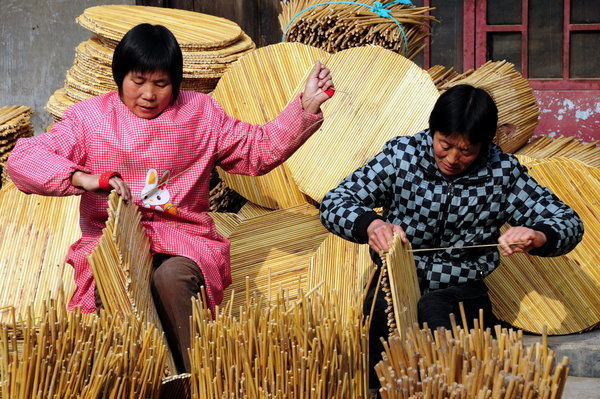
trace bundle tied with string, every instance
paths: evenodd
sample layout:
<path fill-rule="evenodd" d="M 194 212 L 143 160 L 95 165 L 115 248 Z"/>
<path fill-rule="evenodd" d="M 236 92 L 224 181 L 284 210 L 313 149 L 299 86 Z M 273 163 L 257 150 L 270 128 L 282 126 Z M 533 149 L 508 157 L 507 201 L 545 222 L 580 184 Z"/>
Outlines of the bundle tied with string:
<path fill-rule="evenodd" d="M 438 21 L 428 13 L 434 9 L 426 7 L 413 7 L 410 0 L 402 0 L 379 2 L 371 0 L 354 1 L 289 0 L 281 2 L 282 11 L 278 18 L 283 32 L 282 41 L 305 43 L 322 49 L 328 52 L 333 52 L 369 44 L 377 45 L 401 54 L 411 59 L 424 48 L 424 40 L 428 35 L 427 28 L 430 22 Z"/>

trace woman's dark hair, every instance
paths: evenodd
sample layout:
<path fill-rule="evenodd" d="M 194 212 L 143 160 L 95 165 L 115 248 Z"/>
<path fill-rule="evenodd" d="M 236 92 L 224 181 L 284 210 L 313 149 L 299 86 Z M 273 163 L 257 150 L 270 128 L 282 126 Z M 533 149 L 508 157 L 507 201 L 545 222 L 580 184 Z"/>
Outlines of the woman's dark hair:
<path fill-rule="evenodd" d="M 164 71 L 169 75 L 173 90 L 173 101 L 177 100 L 183 76 L 183 59 L 181 50 L 177 41 L 172 32 L 162 25 L 152 25 L 145 23 L 136 26 L 127 32 L 117 46 L 114 52 L 112 64 L 113 77 L 121 93 L 123 81 L 128 73 L 132 71 L 143 73 L 159 71 Z"/>
<path fill-rule="evenodd" d="M 491 143 L 496 133 L 498 117 L 498 109 L 492 98 L 485 90 L 468 85 L 457 85 L 448 90 L 439 97 L 431 113 L 429 121 L 429 127 L 432 134 L 438 132 L 446 136 L 456 133 L 463 135 L 473 144 L 481 144 L 486 147 Z"/>

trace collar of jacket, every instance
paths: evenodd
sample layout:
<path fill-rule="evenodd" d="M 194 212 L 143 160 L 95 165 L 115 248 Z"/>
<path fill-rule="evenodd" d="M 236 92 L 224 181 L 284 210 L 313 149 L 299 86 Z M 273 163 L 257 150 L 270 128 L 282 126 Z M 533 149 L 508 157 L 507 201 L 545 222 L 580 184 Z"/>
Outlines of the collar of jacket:
<path fill-rule="evenodd" d="M 425 174 L 438 180 L 448 180 L 440 171 L 435 162 L 433 150 L 433 134 L 427 129 L 415 135 L 417 142 L 418 152 L 421 156 L 418 166 L 423 169 Z M 483 150 L 475 161 L 470 167 L 466 173 L 454 179 L 455 183 L 465 184 L 474 183 L 487 180 L 493 175 L 488 161 L 495 147 L 492 143 L 486 150 Z"/>

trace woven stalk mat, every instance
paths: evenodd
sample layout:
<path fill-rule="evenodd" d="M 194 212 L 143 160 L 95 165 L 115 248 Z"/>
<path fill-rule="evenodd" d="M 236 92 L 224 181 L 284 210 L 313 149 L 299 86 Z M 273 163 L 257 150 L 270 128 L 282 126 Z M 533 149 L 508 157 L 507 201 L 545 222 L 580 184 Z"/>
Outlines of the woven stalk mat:
<path fill-rule="evenodd" d="M 2 132 L 6 130 L 11 129 L 17 128 L 29 120 L 29 118 L 33 112 L 31 108 L 24 106 L 2 106 L 0 109 L 0 137 L 2 136 Z"/>
<path fill-rule="evenodd" d="M 548 326 L 548 334 L 566 334 L 584 331 L 597 325 L 600 321 L 600 252 L 597 247 L 600 239 L 600 170 L 588 166 L 578 161 L 565 158 L 554 158 L 539 160 L 524 157 L 520 157 L 522 163 L 527 166 L 531 175 L 541 184 L 548 187 L 562 200 L 577 212 L 584 222 L 585 232 L 582 242 L 572 251 L 566 255 L 552 258 L 537 257 L 526 254 L 517 254 L 502 258 L 499 267 L 485 279 L 496 316 L 501 319 L 519 328 L 536 333 L 541 333 L 544 326 Z"/>
<path fill-rule="evenodd" d="M 527 80 L 519 72 L 515 70 L 514 65 L 506 61 L 488 62 L 475 70 L 470 70 L 458 76 L 441 86 L 442 92 L 458 84 L 468 84 L 486 90 L 494 100 L 498 108 L 498 128 L 494 142 L 500 146 L 505 152 L 513 153 L 527 143 L 538 123 L 539 109 L 537 101 Z"/>
<path fill-rule="evenodd" d="M 205 49 L 215 49 L 224 47 L 238 40 L 242 34 L 241 28 L 235 23 L 226 19 L 190 11 L 167 8 L 125 5 L 105 5 L 87 8 L 76 20 L 80 25 L 96 34 L 116 41 L 120 40 L 125 33 L 135 26 L 141 23 L 159 24 L 165 26 L 173 32 L 181 48 L 186 51 Z"/>
<path fill-rule="evenodd" d="M 64 291 L 67 301 L 75 288 L 72 267 L 64 262 L 69 248 L 81 235 L 78 224 L 79 212 L 79 197 L 47 197 L 35 195 L 27 195 L 19 191 L 13 183 L 7 183 L 0 191 L 0 268 L 2 275 L 0 279 L 0 308 L 14 306 L 19 319 L 25 318 L 23 311 L 32 304 L 35 318 L 41 316 L 44 301 L 59 298 L 59 292 Z M 66 302 L 58 305 L 66 307 Z M 0 322 L 8 321 L 1 317 Z"/>
<path fill-rule="evenodd" d="M 453 67 L 449 68 L 439 65 L 435 65 L 428 69 L 427 72 L 431 77 L 434 83 L 439 90 L 442 86 L 458 76 L 459 76 L 459 73 L 455 71 Z"/>
<path fill-rule="evenodd" d="M 316 61 L 325 57 L 326 53 L 321 50 L 298 43 L 280 43 L 255 50 L 234 63 L 222 77 L 213 93 L 213 97 L 219 102 L 228 114 L 246 122 L 257 124 L 265 124 L 277 116 L 293 97 L 294 91 L 306 76 L 306 72 L 312 69 Z M 264 176 L 254 177 L 229 174 L 219 169 L 219 175 L 227 185 L 253 203 L 270 209 L 285 208 L 306 203 L 306 199 L 293 182 L 285 166 L 280 166 Z"/>
<path fill-rule="evenodd" d="M 65 90 L 66 89 L 62 88 L 55 91 L 50 97 L 45 107 L 45 108 L 51 115 L 55 123 L 56 122 L 60 121 L 63 113 L 71 106 L 77 102 L 72 100 L 66 96 Z"/>
<path fill-rule="evenodd" d="M 311 259 L 317 249 L 329 234 L 320 222 L 317 209 L 305 204 L 283 210 L 272 211 L 264 215 L 240 221 L 239 216 L 229 215 L 228 225 L 223 227 L 223 218 L 227 218 L 226 214 L 212 214 L 219 232 L 225 232 L 224 236 L 231 241 L 231 274 L 232 284 L 225 290 L 223 307 L 233 299 L 233 312 L 237 315 L 246 298 L 247 288 L 268 300 L 273 299 L 282 290 L 286 290 L 286 297 L 293 299 L 297 298 L 298 290 L 308 291 L 308 281 Z"/>
<path fill-rule="evenodd" d="M 426 72 L 411 61 L 394 52 L 375 46 L 367 46 L 346 50 L 329 56 L 325 61 L 333 76 L 336 94 L 322 106 L 324 122 L 320 129 L 295 153 L 286 162 L 294 180 L 302 192 L 319 203 L 327 191 L 336 187 L 343 178 L 364 164 L 381 150 L 386 142 L 393 137 L 414 134 L 427 127 L 429 115 L 439 95 L 431 78 Z"/>
<path fill-rule="evenodd" d="M 278 17 L 286 42 L 299 42 L 317 47 L 332 53 L 350 48 L 372 44 L 397 52 L 411 59 L 424 48 L 424 39 L 429 36 L 427 28 L 431 22 L 439 22 L 432 16 L 428 14 L 434 8 L 416 7 L 401 4 L 395 4 L 386 8 L 395 19 L 400 23 L 406 37 L 402 33 L 395 21 L 390 18 L 382 17 L 369 9 L 375 4 L 374 0 L 357 1 L 356 5 L 345 3 L 329 4 L 319 0 L 292 0 L 280 2 L 282 12 Z"/>
<path fill-rule="evenodd" d="M 574 137 L 561 137 L 554 139 L 547 136 L 542 136 L 534 139 L 529 143 L 517 151 L 516 154 L 523 155 L 539 159 L 554 157 L 565 157 L 578 160 L 594 168 L 600 168 L 600 141 L 584 144 Z"/>

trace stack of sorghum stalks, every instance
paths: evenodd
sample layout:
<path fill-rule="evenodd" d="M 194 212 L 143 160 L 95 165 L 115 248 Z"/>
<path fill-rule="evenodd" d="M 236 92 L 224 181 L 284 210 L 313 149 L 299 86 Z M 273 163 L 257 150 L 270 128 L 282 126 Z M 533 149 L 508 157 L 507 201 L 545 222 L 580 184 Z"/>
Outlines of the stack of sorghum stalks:
<path fill-rule="evenodd" d="M 30 122 L 30 117 L 32 113 L 31 108 L 24 106 L 2 106 L 0 109 L 0 188 L 10 180 L 6 171 L 6 162 L 10 153 L 14 147 L 18 139 L 22 137 L 28 137 L 33 135 L 33 128 Z"/>
<path fill-rule="evenodd" d="M 218 80 L 230 64 L 255 47 L 254 43 L 235 23 L 219 17 L 177 9 L 124 5 L 107 5 L 88 8 L 76 20 L 84 27 L 94 33 L 91 38 L 77 47 L 74 65 L 67 73 L 64 88 L 57 90 L 49 99 L 47 109 L 55 120 L 60 120 L 62 114 L 68 107 L 76 102 L 117 89 L 112 76 L 112 55 L 117 44 L 128 30 L 140 23 L 161 24 L 170 29 L 176 37 L 182 49 L 184 62 L 182 89 L 198 91 L 207 93 L 213 90 Z"/>
<path fill-rule="evenodd" d="M 594 168 L 600 168 L 600 141 L 593 142 L 585 144 L 580 142 L 576 137 L 559 137 L 555 139 L 547 136 L 541 136 L 531 140 L 532 141 L 520 149 L 515 153 L 534 158 L 540 159 L 552 157 L 564 157 L 578 160 Z"/>
<path fill-rule="evenodd" d="M 438 21 L 428 13 L 434 9 L 426 7 L 416 7 L 399 3 L 391 4 L 383 4 L 378 14 L 373 8 L 378 2 L 371 0 L 357 1 L 355 5 L 348 2 L 325 2 L 318 0 L 291 0 L 281 2 L 282 11 L 279 17 L 280 26 L 284 33 L 283 40 L 290 42 L 299 42 L 319 48 L 331 53 L 347 49 L 371 44 L 383 47 L 403 55 L 411 59 L 424 48 L 424 40 L 429 34 L 427 28 L 431 22 Z M 385 17 L 379 14 L 390 15 Z"/>

